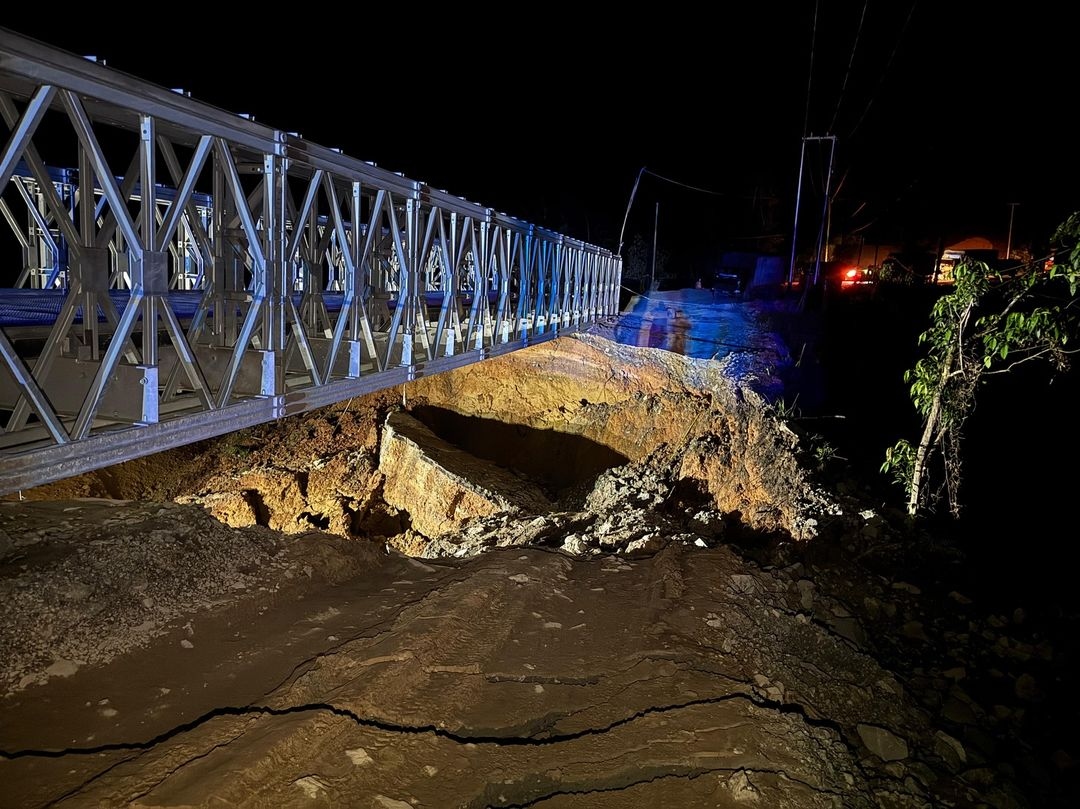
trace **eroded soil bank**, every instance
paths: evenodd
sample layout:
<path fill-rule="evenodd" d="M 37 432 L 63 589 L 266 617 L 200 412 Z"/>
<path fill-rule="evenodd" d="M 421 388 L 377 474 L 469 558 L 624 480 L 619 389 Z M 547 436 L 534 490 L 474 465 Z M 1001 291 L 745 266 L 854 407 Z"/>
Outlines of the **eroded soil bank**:
<path fill-rule="evenodd" d="M 822 516 L 839 513 L 834 500 L 813 485 L 799 458 L 814 450 L 772 413 L 740 356 L 721 361 L 694 359 L 655 349 L 638 349 L 588 335 L 555 341 L 308 414 L 24 492 L 29 500 L 82 496 L 175 501 L 202 505 L 217 518 L 234 527 L 259 525 L 286 532 L 324 530 L 344 536 L 382 539 L 410 553 L 477 517 L 514 510 L 536 514 L 580 507 L 601 471 L 628 466 L 645 475 L 662 468 L 672 488 L 665 499 L 684 500 L 751 531 L 780 533 L 799 542 L 817 535 Z M 454 480 L 418 473 L 418 466 L 431 453 L 441 453 L 438 466 L 457 474 Z M 515 489 L 520 508 L 499 495 Z M 477 485 L 485 492 L 462 492 L 461 482 Z M 407 451 L 422 433 L 420 451 Z M 485 508 L 478 502 L 485 497 L 496 499 Z"/>

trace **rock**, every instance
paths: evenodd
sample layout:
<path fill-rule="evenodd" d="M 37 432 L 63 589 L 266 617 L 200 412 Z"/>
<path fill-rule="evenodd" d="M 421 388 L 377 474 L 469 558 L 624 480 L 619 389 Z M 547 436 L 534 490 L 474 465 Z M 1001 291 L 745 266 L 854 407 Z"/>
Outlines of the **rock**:
<path fill-rule="evenodd" d="M 302 790 L 306 797 L 311 800 L 318 799 L 319 795 L 326 790 L 326 785 L 322 780 L 315 776 L 305 776 L 293 782 L 298 788 Z"/>
<path fill-rule="evenodd" d="M 916 621 L 907 621 L 902 626 L 901 631 L 904 636 L 911 639 L 929 643 L 929 639 L 924 630 L 922 622 Z"/>
<path fill-rule="evenodd" d="M 571 534 L 565 538 L 562 547 L 564 551 L 576 555 L 582 555 L 588 552 L 589 547 L 581 537 L 575 534 Z"/>
<path fill-rule="evenodd" d="M 892 589 L 906 592 L 915 595 L 920 595 L 922 591 L 918 586 L 904 581 L 898 581 L 891 584 Z"/>
<path fill-rule="evenodd" d="M 863 606 L 867 616 L 872 620 L 876 620 L 880 617 L 881 611 L 881 604 L 877 599 L 871 596 L 865 596 L 863 600 Z"/>
<path fill-rule="evenodd" d="M 73 661 L 64 659 L 61 659 L 56 661 L 45 670 L 45 674 L 51 677 L 69 677 L 75 674 L 79 668 L 79 664 Z"/>
<path fill-rule="evenodd" d="M 1031 674 L 1025 673 L 1017 678 L 1014 687 L 1014 691 L 1017 697 L 1025 701 L 1039 701 L 1042 697 L 1042 692 L 1035 678 Z"/>
<path fill-rule="evenodd" d="M 470 519 L 502 513 L 520 513 L 541 514 L 552 510 L 551 504 L 539 489 L 496 465 L 476 457 L 444 441 L 417 419 L 403 412 L 394 412 L 387 418 L 380 446 L 379 469 L 385 477 L 383 496 L 388 504 L 408 512 L 414 529 L 429 537 L 434 537 L 463 527 Z"/>
<path fill-rule="evenodd" d="M 966 725 L 972 725 L 976 723 L 977 717 L 973 707 L 965 700 L 959 699 L 955 696 L 950 696 L 944 703 L 941 713 L 944 718 L 954 723 Z"/>
<path fill-rule="evenodd" d="M 69 601 L 84 601 L 92 592 L 92 588 L 87 584 L 80 582 L 75 582 L 64 594 L 64 598 Z"/>
<path fill-rule="evenodd" d="M 902 760 L 907 758 L 909 753 L 907 742 L 902 738 L 882 727 L 868 724 L 858 724 L 857 731 L 861 740 L 868 750 L 879 758 L 886 762 Z"/>
<path fill-rule="evenodd" d="M 911 776 L 904 777 L 904 787 L 909 794 L 924 797 L 927 795 L 926 791 L 917 779 Z M 927 806 L 924 802 L 920 801 L 919 806 Z"/>
<path fill-rule="evenodd" d="M 1059 748 L 1052 753 L 1051 758 L 1052 763 L 1060 770 L 1069 770 L 1076 766 L 1076 761 L 1069 753 Z"/>
<path fill-rule="evenodd" d="M 345 750 L 345 754 L 354 765 L 359 766 L 367 766 L 373 764 L 374 761 L 364 748 L 356 748 Z"/>
<path fill-rule="evenodd" d="M 625 552 L 630 555 L 648 555 L 654 553 L 662 548 L 665 543 L 665 538 L 657 534 L 650 534 L 650 535 L 628 542 L 625 548 Z"/>
<path fill-rule="evenodd" d="M 793 581 L 797 581 L 804 577 L 806 566 L 800 562 L 796 562 L 783 568 L 781 572 Z"/>
<path fill-rule="evenodd" d="M 751 782 L 746 772 L 741 769 L 730 776 L 726 782 L 726 786 L 730 792 L 733 799 L 739 802 L 757 802 L 760 798 L 760 792 Z"/>
<path fill-rule="evenodd" d="M 835 618 L 830 618 L 827 622 L 831 629 L 839 635 L 852 643 L 858 648 L 862 648 L 866 640 L 865 635 L 858 621 L 853 617 L 839 617 Z"/>
<path fill-rule="evenodd" d="M 736 593 L 751 594 L 758 591 L 758 584 L 754 576 L 747 574 L 736 574 L 731 576 L 731 586 Z"/>
<path fill-rule="evenodd" d="M 934 738 L 934 752 L 942 758 L 953 772 L 959 771 L 963 765 L 967 763 L 967 754 L 961 742 L 942 731 L 936 731 Z"/>

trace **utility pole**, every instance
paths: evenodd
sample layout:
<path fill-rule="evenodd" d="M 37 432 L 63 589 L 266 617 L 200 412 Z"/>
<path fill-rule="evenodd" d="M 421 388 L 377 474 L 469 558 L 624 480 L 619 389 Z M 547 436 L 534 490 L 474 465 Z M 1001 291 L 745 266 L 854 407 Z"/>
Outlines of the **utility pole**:
<path fill-rule="evenodd" d="M 829 215 L 830 207 L 830 188 L 836 142 L 836 135 L 827 135 L 823 136 L 803 136 L 802 143 L 792 240 L 791 259 L 789 269 L 788 283 L 789 289 L 793 281 L 797 243 L 798 216 L 801 201 L 806 145 L 808 141 L 830 141 L 830 153 L 823 204 L 822 218 L 816 248 L 815 268 L 813 284 L 817 284 L 819 280 L 822 243 L 826 220 Z"/>
<path fill-rule="evenodd" d="M 794 216 L 790 266 L 789 265 L 788 286 L 789 291 L 793 281 L 797 244 L 797 235 L 798 223 L 804 168 L 806 144 L 805 136 L 802 140 L 799 168 L 799 176 L 797 185 L 796 202 Z"/>
<path fill-rule="evenodd" d="M 830 154 L 824 189 L 822 215 L 817 247 L 813 285 L 817 286 L 820 280 L 820 269 L 822 248 L 827 250 L 826 233 L 826 224 L 830 216 L 831 204 L 830 196 L 831 192 L 831 181 L 836 142 L 836 137 L 832 135 L 816 137 L 811 140 L 830 140 Z"/>
<path fill-rule="evenodd" d="M 1013 225 L 1015 208 L 1019 203 L 1015 202 L 1008 203 L 1010 207 L 1008 234 L 1005 260 L 1011 260 L 1011 249 L 1013 229 Z"/>
<path fill-rule="evenodd" d="M 654 227 L 654 234 L 652 254 L 651 280 L 650 291 L 656 288 L 656 268 L 657 246 L 658 218 L 659 206 L 658 201 L 655 208 Z"/>
<path fill-rule="evenodd" d="M 636 177 L 628 202 L 625 212 L 619 239 L 618 251 L 617 253 L 621 258 L 624 241 L 625 230 L 630 210 L 639 186 L 641 178 L 647 170 L 643 165 L 639 171 Z"/>

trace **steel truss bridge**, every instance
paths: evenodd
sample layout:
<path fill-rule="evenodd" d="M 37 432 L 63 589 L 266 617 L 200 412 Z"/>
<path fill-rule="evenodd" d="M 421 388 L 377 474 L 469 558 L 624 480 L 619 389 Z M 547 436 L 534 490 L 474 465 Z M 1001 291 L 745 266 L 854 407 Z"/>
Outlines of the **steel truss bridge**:
<path fill-rule="evenodd" d="M 0 213 L 11 231 L 0 235 L 0 310 L 0 491 L 5 494 L 326 405 L 578 331 L 617 313 L 622 258 L 606 250 L 539 227 L 255 121 L 0 28 L 0 118 L 7 131 L 0 159 Z"/>

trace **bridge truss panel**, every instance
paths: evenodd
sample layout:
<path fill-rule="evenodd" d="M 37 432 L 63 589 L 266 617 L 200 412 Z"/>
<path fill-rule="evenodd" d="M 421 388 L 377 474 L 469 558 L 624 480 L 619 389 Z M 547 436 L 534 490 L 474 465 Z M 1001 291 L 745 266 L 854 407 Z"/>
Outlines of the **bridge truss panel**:
<path fill-rule="evenodd" d="M 6 228 L 0 294 L 0 493 L 7 493 L 343 400 L 576 331 L 617 313 L 621 258 L 607 250 L 546 230 L 332 150 L 0 28 L 0 228 Z"/>

